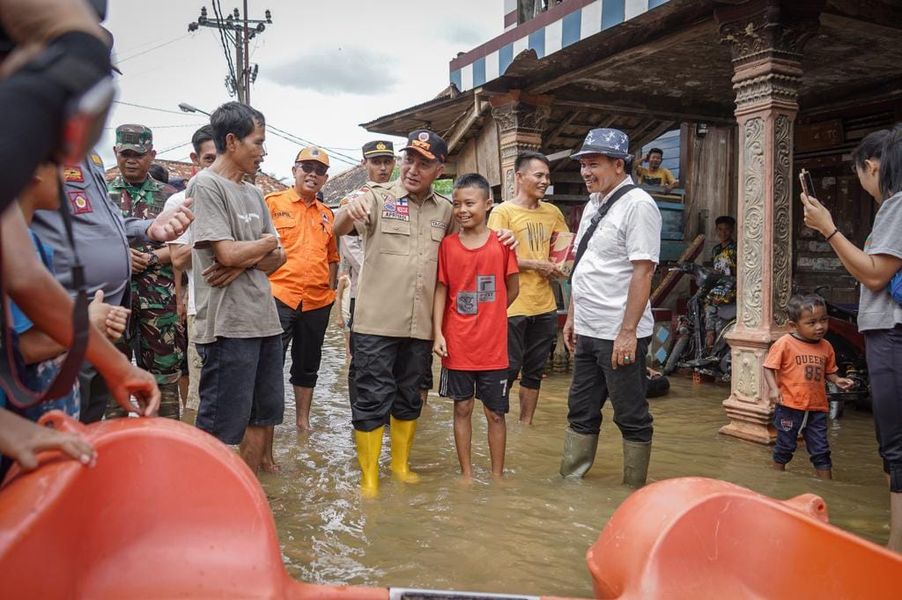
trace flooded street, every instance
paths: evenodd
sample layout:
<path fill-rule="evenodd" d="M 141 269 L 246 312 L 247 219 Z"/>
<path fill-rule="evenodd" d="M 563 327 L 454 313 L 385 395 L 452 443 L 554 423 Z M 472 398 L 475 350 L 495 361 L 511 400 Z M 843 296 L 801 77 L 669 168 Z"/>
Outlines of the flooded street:
<path fill-rule="evenodd" d="M 299 436 L 294 427 L 294 401 L 286 401 L 285 424 L 276 428 L 276 458 L 282 473 L 260 477 L 273 509 L 286 565 L 293 576 L 309 582 L 579 596 L 590 597 L 592 592 L 584 554 L 628 492 L 622 485 L 621 440 L 607 407 L 595 466 L 583 481 L 566 482 L 557 475 L 566 421 L 566 396 L 570 375 L 554 375 L 544 381 L 534 427 L 518 425 L 515 388 L 509 415 L 505 481 L 491 481 L 485 423 L 481 410 L 474 410 L 473 444 L 474 484 L 460 482 L 452 432 L 452 403 L 432 393 L 419 423 L 410 463 L 423 479 L 415 486 L 393 482 L 389 474 L 388 435 L 383 445 L 380 499 L 364 502 L 357 491 L 359 475 L 350 422 L 343 340 L 339 330 L 330 325 L 311 417 L 314 432 Z M 726 386 L 693 385 L 690 378 L 672 378 L 670 395 L 651 401 L 656 430 L 648 481 L 691 475 L 723 479 L 781 499 L 812 491 L 826 499 L 831 523 L 880 544 L 888 535 L 888 501 L 870 414 L 847 409 L 845 418 L 830 425 L 835 481 L 817 481 L 802 447 L 784 474 L 770 469 L 770 449 L 717 434 L 727 420 L 720 404 L 730 391 Z"/>

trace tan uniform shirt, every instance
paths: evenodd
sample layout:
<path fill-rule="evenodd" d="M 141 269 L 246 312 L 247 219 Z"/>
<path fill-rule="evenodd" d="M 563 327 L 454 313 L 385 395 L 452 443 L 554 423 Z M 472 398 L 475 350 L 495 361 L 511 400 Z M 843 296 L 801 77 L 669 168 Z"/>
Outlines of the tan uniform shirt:
<path fill-rule="evenodd" d="M 367 224 L 356 223 L 358 233 L 364 237 L 364 258 L 359 280 L 354 315 L 353 330 L 358 333 L 394 337 L 407 337 L 428 340 L 432 339 L 432 312 L 437 273 L 438 248 L 442 240 L 452 229 L 452 205 L 448 199 L 433 192 L 420 204 L 408 199 L 406 190 L 399 181 L 382 184 L 373 184 L 361 198 L 368 206 L 370 214 Z"/>

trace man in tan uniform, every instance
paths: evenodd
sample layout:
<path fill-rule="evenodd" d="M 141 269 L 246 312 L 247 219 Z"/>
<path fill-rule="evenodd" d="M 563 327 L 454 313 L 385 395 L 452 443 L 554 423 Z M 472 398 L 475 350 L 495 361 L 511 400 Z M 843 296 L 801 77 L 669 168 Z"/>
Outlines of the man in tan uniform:
<path fill-rule="evenodd" d="M 365 251 L 353 321 L 354 349 L 352 360 L 356 374 L 357 397 L 352 401 L 352 417 L 362 477 L 362 491 L 370 496 L 378 492 L 378 464 L 384 426 L 389 415 L 391 424 L 392 473 L 402 481 L 415 482 L 419 477 L 410 470 L 408 462 L 416 425 L 422 406 L 419 388 L 428 366 L 432 348 L 432 305 L 436 280 L 438 247 L 453 223 L 451 201 L 432 190 L 432 183 L 443 171 L 447 150 L 446 142 L 434 132 L 419 130 L 410 134 L 400 169 L 400 178 L 394 182 L 371 185 L 367 192 L 355 198 L 335 216 L 334 230 L 337 235 L 347 234 L 355 227 L 364 240 Z"/>
<path fill-rule="evenodd" d="M 365 184 L 340 201 L 340 207 L 344 207 L 357 197 L 369 192 L 371 183 L 387 184 L 390 180 L 396 163 L 393 142 L 384 140 L 374 140 L 363 145 L 362 150 L 363 158 L 361 162 L 367 172 L 367 179 Z M 339 240 L 339 252 L 341 259 L 338 276 L 347 275 L 350 280 L 349 289 L 345 291 L 350 297 L 347 323 L 341 311 L 338 311 L 341 326 L 349 331 L 353 323 L 353 315 L 356 303 L 359 274 L 363 263 L 364 252 L 361 237 L 354 231 L 349 235 L 341 236 Z M 356 375 L 353 363 L 348 368 L 348 378 L 349 396 L 352 403 L 356 397 Z M 353 336 L 349 337 L 349 349 L 353 356 Z"/>

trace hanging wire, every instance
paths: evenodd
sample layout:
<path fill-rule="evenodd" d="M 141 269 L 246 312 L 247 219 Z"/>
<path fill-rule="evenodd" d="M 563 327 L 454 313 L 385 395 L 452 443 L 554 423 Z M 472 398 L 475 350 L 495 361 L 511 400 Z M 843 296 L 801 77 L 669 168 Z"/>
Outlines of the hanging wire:
<path fill-rule="evenodd" d="M 177 124 L 171 125 L 144 125 L 152 130 L 163 129 L 185 128 L 192 127 L 200 127 L 207 124 L 209 124 L 205 122 L 198 123 Z M 110 130 L 118 128 L 111 126 L 109 127 L 104 127 L 104 130 Z"/>
<path fill-rule="evenodd" d="M 221 44 L 222 45 L 227 62 L 232 82 L 237 86 L 238 81 L 235 67 L 233 63 L 229 47 L 231 40 L 223 27 L 217 27 Z M 212 4 L 215 15 L 220 24 L 224 24 L 226 22 L 224 18 L 219 0 L 213 0 Z"/>
<path fill-rule="evenodd" d="M 192 33 L 189 33 L 160 44 L 136 53 L 123 58 L 116 58 L 116 64 L 119 65 L 128 60 L 144 55 L 153 51 L 175 43 L 193 35 Z"/>
<path fill-rule="evenodd" d="M 180 111 L 176 111 L 132 103 L 127 102 L 119 100 L 113 100 L 114 103 L 137 108 L 154 111 L 172 114 L 176 114 L 185 117 L 191 117 L 196 118 L 193 114 L 187 113 Z"/>
<path fill-rule="evenodd" d="M 325 149 L 332 156 L 344 163 L 353 166 L 359 165 L 360 159 L 339 152 L 338 149 L 316 143 L 274 126 L 267 122 L 266 129 L 278 137 L 296 144 L 300 144 L 308 146 L 316 146 Z M 122 105 L 148 110 L 184 116 L 193 116 L 193 113 L 187 113 L 132 103 L 119 100 L 114 100 L 114 102 Z M 188 144 L 182 144 L 172 148 L 179 148 Z M 193 125 L 184 125 L 185 128 Z M 202 125 L 207 123 L 202 123 L 196 126 Z"/>

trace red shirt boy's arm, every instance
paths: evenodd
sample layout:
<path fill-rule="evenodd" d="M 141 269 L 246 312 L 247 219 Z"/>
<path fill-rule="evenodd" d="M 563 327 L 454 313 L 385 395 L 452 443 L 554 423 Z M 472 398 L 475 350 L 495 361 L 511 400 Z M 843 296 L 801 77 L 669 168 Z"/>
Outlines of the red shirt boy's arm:
<path fill-rule="evenodd" d="M 507 306 L 508 308 L 514 302 L 519 294 L 519 274 L 515 272 L 516 273 L 509 273 L 506 278 Z"/>
<path fill-rule="evenodd" d="M 447 266 L 447 246 L 450 236 L 446 235 L 440 243 L 438 254 L 438 259 L 437 282 L 447 286 L 449 281 Z"/>

